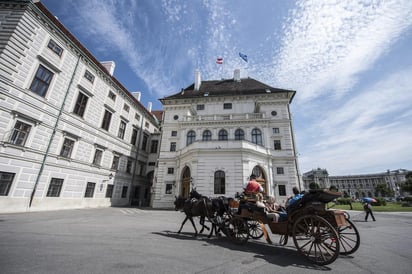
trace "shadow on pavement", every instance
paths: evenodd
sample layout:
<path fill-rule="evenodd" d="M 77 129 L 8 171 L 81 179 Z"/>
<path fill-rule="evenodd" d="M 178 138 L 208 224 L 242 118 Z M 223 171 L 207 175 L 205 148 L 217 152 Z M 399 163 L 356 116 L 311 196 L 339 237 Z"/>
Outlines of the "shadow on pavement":
<path fill-rule="evenodd" d="M 197 241 L 201 240 L 205 242 L 209 245 L 219 246 L 231 250 L 254 254 L 254 258 L 262 259 L 271 264 L 285 267 L 288 266 L 293 266 L 300 268 L 322 271 L 331 271 L 332 269 L 326 266 L 319 266 L 311 263 L 298 253 L 294 246 L 279 246 L 272 244 L 250 240 L 245 244 L 241 245 L 230 242 L 225 236 L 208 238 L 203 234 L 194 237 L 193 233 L 179 233 L 171 231 L 162 231 L 160 232 L 152 232 L 152 234 L 183 240 L 188 240 Z M 241 263 L 246 264 L 251 263 L 250 260 L 246 260 Z M 348 259 L 348 256 L 344 257 Z"/>

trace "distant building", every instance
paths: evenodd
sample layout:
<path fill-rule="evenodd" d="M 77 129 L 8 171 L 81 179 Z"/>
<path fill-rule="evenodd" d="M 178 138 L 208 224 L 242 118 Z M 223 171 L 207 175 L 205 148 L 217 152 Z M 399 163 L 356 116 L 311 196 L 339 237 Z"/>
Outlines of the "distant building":
<path fill-rule="evenodd" d="M 326 169 L 317 168 L 303 174 L 302 177 L 305 189 L 308 190 L 311 183 L 314 183 L 318 184 L 320 188 L 328 188 L 333 185 L 337 187 L 339 191 L 344 193 L 344 195 L 352 198 L 373 197 L 382 196 L 375 189 L 378 184 L 385 184 L 390 189 L 391 189 L 396 197 L 402 194 L 400 188 L 400 187 L 406 180 L 405 176 L 411 171 L 405 169 L 401 169 L 379 173 L 357 175 L 335 176 L 329 176 L 329 175 Z"/>
<path fill-rule="evenodd" d="M 172 207 L 176 195 L 187 197 L 192 185 L 202 194 L 208 196 L 234 196 L 236 192 L 241 192 L 243 185 L 253 172 L 263 185 L 267 195 L 274 195 L 281 201 L 292 194 L 292 187 L 299 185 L 298 166 L 296 157 L 291 115 L 289 107 L 296 91 L 273 88 L 252 78 L 240 79 L 240 70 L 235 70 L 233 79 L 221 80 L 201 81 L 200 71 L 195 71 L 195 83 L 173 95 L 161 99 L 164 109 L 161 134 L 161 146 L 155 174 L 152 204 L 154 208 L 163 208 Z"/>
<path fill-rule="evenodd" d="M 140 93 L 131 94 L 113 76 L 114 62 L 100 62 L 38 1 L 0 1 L 0 212 L 10 212 L 123 205 L 149 205 L 152 181 L 160 143 L 159 124 L 155 116 L 139 102 Z"/>

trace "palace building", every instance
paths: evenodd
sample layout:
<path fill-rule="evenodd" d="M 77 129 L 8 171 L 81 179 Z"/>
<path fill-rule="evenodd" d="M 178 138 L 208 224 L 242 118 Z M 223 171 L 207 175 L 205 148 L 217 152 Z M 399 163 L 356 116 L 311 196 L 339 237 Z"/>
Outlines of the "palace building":
<path fill-rule="evenodd" d="M 266 195 L 274 195 L 280 202 L 292 193 L 292 187 L 300 184 L 290 109 L 290 104 L 296 91 L 273 88 L 252 78 L 240 79 L 240 70 L 235 70 L 233 79 L 202 81 L 200 72 L 196 70 L 193 84 L 175 94 L 161 99 L 164 110 L 161 134 L 161 143 L 153 187 L 152 204 L 154 208 L 172 207 L 176 195 L 187 197 L 192 186 L 200 193 L 207 196 L 233 196 L 238 192 L 242 192 L 242 187 L 252 173 L 258 176 L 257 180 L 263 185 Z"/>
<path fill-rule="evenodd" d="M 175 195 L 187 196 L 191 187 L 208 196 L 234 196 L 253 173 L 263 185 L 267 195 L 274 195 L 281 201 L 291 194 L 293 186 L 303 187 L 300 182 L 290 108 L 295 91 L 274 88 L 251 78 L 240 79 L 240 70 L 235 70 L 233 79 L 210 81 L 201 81 L 200 71 L 195 72 L 195 83 L 173 95 L 161 99 L 164 110 L 152 112 L 150 103 L 146 109 L 140 102 L 141 92 L 129 92 L 113 75 L 115 68 L 115 62 L 97 60 L 41 2 L 25 0 L 0 0 L 0 212 L 16 212 L 116 206 L 152 206 L 156 208 L 172 208 Z"/>
<path fill-rule="evenodd" d="M 0 212 L 13 212 L 122 205 L 149 205 L 152 181 L 159 144 L 159 122 L 151 112 L 140 103 L 140 93 L 127 91 L 113 76 L 115 62 L 100 62 L 38 1 L 9 1 L 0 1 L 0 188 Z"/>

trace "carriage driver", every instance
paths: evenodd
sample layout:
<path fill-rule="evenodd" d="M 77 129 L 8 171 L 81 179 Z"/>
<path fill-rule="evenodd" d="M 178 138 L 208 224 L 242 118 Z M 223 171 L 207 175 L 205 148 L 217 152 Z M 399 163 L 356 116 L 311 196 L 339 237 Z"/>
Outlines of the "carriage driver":
<path fill-rule="evenodd" d="M 250 195 L 256 194 L 262 192 L 263 192 L 263 188 L 256 180 L 256 175 L 252 174 L 251 175 L 249 181 L 244 188 L 244 190 L 245 194 Z"/>

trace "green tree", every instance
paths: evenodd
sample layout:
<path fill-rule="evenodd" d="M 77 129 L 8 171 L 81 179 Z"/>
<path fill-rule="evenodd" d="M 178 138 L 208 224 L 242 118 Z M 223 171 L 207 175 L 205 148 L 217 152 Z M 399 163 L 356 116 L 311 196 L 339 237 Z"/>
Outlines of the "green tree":
<path fill-rule="evenodd" d="M 408 172 L 406 176 L 404 177 L 406 177 L 406 181 L 402 184 L 401 185 L 401 190 L 407 192 L 412 192 L 412 172 Z"/>
<path fill-rule="evenodd" d="M 334 192 L 338 192 L 338 188 L 334 185 L 331 185 L 329 188 L 329 190 Z"/>
<path fill-rule="evenodd" d="M 320 188 L 318 184 L 314 182 L 311 182 L 309 185 L 309 189 L 319 189 Z"/>
<path fill-rule="evenodd" d="M 375 187 L 375 191 L 376 193 L 380 193 L 380 195 L 384 197 L 389 196 L 393 196 L 393 191 L 391 189 L 390 190 L 386 184 L 379 184 Z"/>

